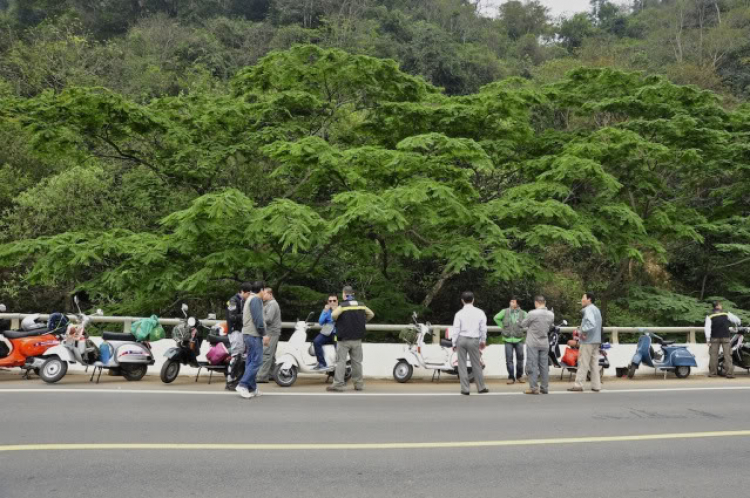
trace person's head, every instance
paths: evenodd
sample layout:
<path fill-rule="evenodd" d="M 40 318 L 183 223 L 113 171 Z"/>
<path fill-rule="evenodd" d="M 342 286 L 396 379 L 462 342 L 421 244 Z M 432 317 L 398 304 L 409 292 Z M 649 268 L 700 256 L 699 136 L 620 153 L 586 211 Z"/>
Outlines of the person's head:
<path fill-rule="evenodd" d="M 538 310 L 538 308 L 542 308 L 546 306 L 546 301 L 545 297 L 541 295 L 537 295 L 535 298 L 535 306 Z"/>
<path fill-rule="evenodd" d="M 352 287 L 348 285 L 343 287 L 342 294 L 344 300 L 349 300 L 349 299 L 354 297 L 355 293 Z"/>
<path fill-rule="evenodd" d="M 263 296 L 263 291 L 265 287 L 266 287 L 264 282 L 262 281 L 254 281 L 251 285 L 251 291 L 252 293 L 257 295 L 262 298 Z"/>
<path fill-rule="evenodd" d="M 713 309 L 716 311 L 721 311 L 723 310 L 723 306 L 721 301 L 717 300 L 712 302 L 713 306 Z"/>
<path fill-rule="evenodd" d="M 239 292 L 243 299 L 247 299 L 252 291 L 252 283 L 250 282 L 243 282 L 240 287 L 240 291 Z"/>
<path fill-rule="evenodd" d="M 262 295 L 263 300 L 267 302 L 274 299 L 273 290 L 271 287 L 265 287 L 263 290 L 263 297 Z"/>
<path fill-rule="evenodd" d="M 518 299 L 514 296 L 515 297 L 511 297 L 509 304 L 510 308 L 512 309 L 516 309 L 519 307 L 518 303 Z"/>
<path fill-rule="evenodd" d="M 473 292 L 469 291 L 464 291 L 461 295 L 461 300 L 464 305 L 471 304 L 473 304 L 475 297 Z"/>
<path fill-rule="evenodd" d="M 333 293 L 328 296 L 326 304 L 332 308 L 334 308 L 338 306 L 338 296 L 334 293 Z"/>
<path fill-rule="evenodd" d="M 582 297 L 581 302 L 582 306 L 585 307 L 590 305 L 594 303 L 595 301 L 595 295 L 591 292 L 585 292 Z"/>

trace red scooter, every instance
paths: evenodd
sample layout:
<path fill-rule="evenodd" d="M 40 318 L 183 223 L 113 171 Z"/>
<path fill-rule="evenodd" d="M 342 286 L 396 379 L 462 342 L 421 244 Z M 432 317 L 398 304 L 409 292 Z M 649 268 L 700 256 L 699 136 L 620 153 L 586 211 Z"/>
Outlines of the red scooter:
<path fill-rule="evenodd" d="M 8 330 L 0 331 L 0 368 L 20 368 L 25 371 L 24 377 L 28 378 L 32 370 L 38 375 L 44 360 L 41 355 L 50 348 L 61 343 L 49 328 L 47 324 L 39 324 L 26 330 Z M 67 319 L 64 319 L 65 325 L 67 324 Z"/>

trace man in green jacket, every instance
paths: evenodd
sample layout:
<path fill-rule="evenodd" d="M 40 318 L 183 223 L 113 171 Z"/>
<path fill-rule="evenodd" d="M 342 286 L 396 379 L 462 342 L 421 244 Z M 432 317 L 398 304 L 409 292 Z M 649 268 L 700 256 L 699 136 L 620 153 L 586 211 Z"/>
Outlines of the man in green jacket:
<path fill-rule="evenodd" d="M 524 368 L 524 348 L 525 334 L 521 326 L 521 322 L 526 318 L 527 313 L 520 309 L 517 298 L 514 297 L 510 299 L 509 308 L 500 311 L 494 318 L 495 323 L 502 328 L 502 336 L 505 347 L 506 366 L 508 373 L 508 379 L 507 384 L 522 383 L 522 379 Z M 516 365 L 514 369 L 514 351 L 515 354 Z"/>

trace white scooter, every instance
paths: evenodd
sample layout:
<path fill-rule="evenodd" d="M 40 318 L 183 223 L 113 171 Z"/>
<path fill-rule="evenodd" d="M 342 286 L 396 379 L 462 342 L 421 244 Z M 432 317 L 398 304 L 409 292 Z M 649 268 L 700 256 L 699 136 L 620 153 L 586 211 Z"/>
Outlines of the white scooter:
<path fill-rule="evenodd" d="M 447 373 L 453 375 L 458 375 L 458 353 L 453 351 L 453 345 L 451 340 L 447 338 L 440 338 L 441 351 L 435 356 L 425 357 L 422 352 L 425 347 L 424 337 L 431 333 L 431 323 L 422 324 L 418 322 L 416 312 L 412 314 L 413 325 L 399 335 L 407 344 L 404 349 L 403 355 L 397 358 L 397 362 L 393 370 L 393 378 L 400 383 L 408 382 L 412 377 L 415 367 L 433 370 L 432 380 L 439 380 L 441 373 Z M 473 381 L 471 362 L 467 359 L 467 364 L 470 381 Z M 481 369 L 486 368 L 483 359 Z"/>
<path fill-rule="evenodd" d="M 106 368 L 116 375 L 120 375 L 129 381 L 138 381 L 144 377 L 149 365 L 153 365 L 155 361 L 148 342 L 137 341 L 133 334 L 125 333 L 104 332 L 102 336 L 104 341 L 99 349 L 90 341 L 86 330 L 91 318 L 81 312 L 77 295 L 74 299 L 78 312 L 75 316 L 76 323 L 71 323 L 61 335 L 62 343 L 47 350 L 43 356 L 47 358 L 41 367 L 39 375 L 46 383 L 55 383 L 62 379 L 68 371 L 68 363 L 77 363 L 94 367 L 90 382 L 98 370 L 97 384 L 101 376 L 102 370 Z M 102 316 L 102 310 L 97 310 L 96 315 Z"/>
<path fill-rule="evenodd" d="M 313 324 L 311 320 L 315 314 L 311 312 L 305 320 L 298 320 L 295 325 L 295 329 L 287 344 L 285 352 L 277 361 L 277 365 L 274 370 L 273 375 L 275 382 L 282 387 L 290 387 L 296 382 L 298 373 L 309 374 L 326 374 L 326 382 L 333 377 L 336 360 L 336 346 L 332 344 L 324 345 L 323 350 L 326 361 L 329 368 L 325 370 L 316 369 L 318 363 L 313 344 L 307 342 L 307 332 Z M 349 380 L 351 376 L 351 361 L 347 360 L 345 379 Z"/>

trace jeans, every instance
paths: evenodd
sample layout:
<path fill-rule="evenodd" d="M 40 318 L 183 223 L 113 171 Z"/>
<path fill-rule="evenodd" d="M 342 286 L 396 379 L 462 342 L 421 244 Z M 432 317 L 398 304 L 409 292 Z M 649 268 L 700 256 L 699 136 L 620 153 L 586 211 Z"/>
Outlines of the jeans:
<path fill-rule="evenodd" d="M 578 366 L 574 386 L 581 388 L 586 380 L 588 372 L 591 371 L 591 386 L 592 390 L 600 390 L 601 386 L 599 360 L 600 343 L 581 343 L 579 350 Z"/>
<path fill-rule="evenodd" d="M 327 367 L 327 363 L 324 356 L 323 346 L 329 344 L 334 344 L 334 334 L 327 336 L 322 334 L 318 334 L 313 341 L 314 348 L 318 363 L 321 366 Z"/>
<path fill-rule="evenodd" d="M 263 346 L 263 338 L 244 334 L 244 341 L 247 351 L 247 355 L 245 371 L 238 385 L 253 391 L 257 390 L 256 375 L 262 364 Z"/>
<path fill-rule="evenodd" d="M 458 367 L 461 391 L 467 393 L 470 391 L 470 387 L 467 360 L 468 355 L 472 368 L 472 373 L 478 392 L 484 390 L 485 386 L 481 364 L 480 342 L 480 338 L 458 337 L 457 344 Z"/>
<path fill-rule="evenodd" d="M 511 380 L 522 379 L 524 368 L 524 342 L 520 342 L 514 343 L 506 342 L 505 345 L 506 368 L 508 373 L 508 378 Z M 514 376 L 514 359 L 513 355 L 515 351 L 516 358 L 515 377 Z"/>
<path fill-rule="evenodd" d="M 543 348 L 527 347 L 527 353 L 526 372 L 531 390 L 536 391 L 540 390 L 537 384 L 539 376 L 541 376 L 541 391 L 547 392 L 549 383 L 549 348 Z"/>
<path fill-rule="evenodd" d="M 276 352 L 280 336 L 274 335 L 270 337 L 269 346 L 263 348 L 263 360 L 262 365 L 257 375 L 257 380 L 268 381 L 275 365 L 275 360 Z"/>
<path fill-rule="evenodd" d="M 731 347 L 731 338 L 711 338 L 709 345 L 709 375 L 717 375 L 718 365 L 719 347 L 721 346 L 724 358 L 724 365 L 723 367 L 725 375 L 733 375 L 734 370 L 733 365 Z"/>
<path fill-rule="evenodd" d="M 351 359 L 352 367 L 352 378 L 355 388 L 362 388 L 364 385 L 362 370 L 363 353 L 361 340 L 347 340 L 345 341 L 338 341 L 337 348 L 336 370 L 335 368 L 333 387 L 338 388 L 343 388 L 346 383 L 345 377 L 346 369 L 347 356 Z"/>

